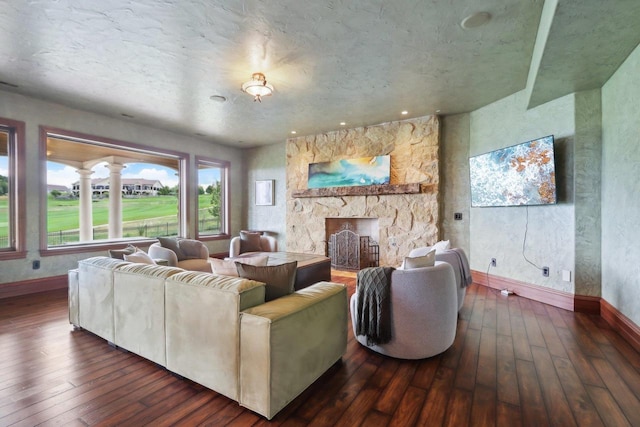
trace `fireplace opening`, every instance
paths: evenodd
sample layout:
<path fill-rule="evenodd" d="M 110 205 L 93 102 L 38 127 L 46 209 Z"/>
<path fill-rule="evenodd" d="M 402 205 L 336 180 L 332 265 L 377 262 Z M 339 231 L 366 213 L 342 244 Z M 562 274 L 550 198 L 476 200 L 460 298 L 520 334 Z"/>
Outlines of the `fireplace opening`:
<path fill-rule="evenodd" d="M 378 220 L 375 218 L 327 218 L 325 221 L 327 237 L 327 255 L 331 260 L 331 264 L 332 268 L 340 270 L 349 270 L 356 271 L 368 267 L 375 267 L 379 265 L 379 246 L 377 242 L 378 238 Z"/>

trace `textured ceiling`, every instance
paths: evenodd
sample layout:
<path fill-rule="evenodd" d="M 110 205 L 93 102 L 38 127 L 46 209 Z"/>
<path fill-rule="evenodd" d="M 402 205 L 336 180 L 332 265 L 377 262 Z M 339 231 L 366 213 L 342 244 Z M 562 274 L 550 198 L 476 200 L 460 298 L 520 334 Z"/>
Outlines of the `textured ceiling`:
<path fill-rule="evenodd" d="M 222 144 L 247 147 L 284 141 L 294 129 L 301 135 L 337 130 L 344 121 L 349 128 L 409 117 L 470 111 L 525 88 L 543 6 L 543 0 L 375 1 L 371 0 L 295 1 L 146 0 L 72 1 L 8 0 L 0 10 L 0 80 L 18 87 L 0 84 L 0 88 L 115 117 L 134 116 L 130 120 L 204 138 Z M 545 44 L 532 96 L 542 103 L 571 86 L 584 89 L 610 75 L 638 43 L 639 30 L 632 28 L 621 33 L 611 49 L 606 45 L 619 20 L 637 16 L 637 0 L 617 1 L 576 0 L 562 2 Z M 569 55 L 594 54 L 595 48 L 580 40 L 581 32 L 590 33 L 589 41 L 598 40 L 597 47 L 608 50 L 599 76 L 586 83 L 576 83 L 583 74 Z M 275 87 L 275 94 L 259 103 L 240 91 L 240 84 L 260 70 Z M 493 17 L 487 25 L 467 31 L 459 26 L 462 19 L 476 11 L 489 11 Z M 634 10 L 605 13 L 612 4 Z M 214 94 L 228 98 L 223 104 L 209 99 Z"/>

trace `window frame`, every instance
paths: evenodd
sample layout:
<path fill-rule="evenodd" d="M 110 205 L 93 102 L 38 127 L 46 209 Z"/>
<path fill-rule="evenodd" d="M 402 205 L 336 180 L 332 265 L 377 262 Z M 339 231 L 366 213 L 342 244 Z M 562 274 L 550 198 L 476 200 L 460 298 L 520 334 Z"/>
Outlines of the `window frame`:
<path fill-rule="evenodd" d="M 0 128 L 8 133 L 7 149 L 8 155 L 9 200 L 9 212 L 8 225 L 10 244 L 8 248 L 0 248 L 0 260 L 22 259 L 27 257 L 26 244 L 26 162 L 25 157 L 26 153 L 25 122 L 0 117 Z"/>
<path fill-rule="evenodd" d="M 195 239 L 202 241 L 228 240 L 230 237 L 230 199 L 229 182 L 231 163 L 228 161 L 205 156 L 195 155 L 195 165 L 197 180 L 192 192 L 195 202 Z M 224 218 L 224 222 L 221 227 L 221 233 L 217 234 L 200 234 L 199 225 L 199 199 L 198 188 L 200 184 L 198 175 L 200 164 L 221 168 L 222 193 L 224 202 L 222 209 Z"/>
<path fill-rule="evenodd" d="M 48 247 L 47 228 L 47 181 L 46 176 L 47 164 L 47 140 L 49 136 L 70 140 L 74 142 L 107 147 L 135 152 L 143 152 L 168 157 L 173 157 L 178 161 L 179 171 L 178 235 L 182 237 L 187 235 L 188 220 L 190 211 L 187 199 L 192 187 L 187 178 L 189 165 L 187 153 L 173 150 L 159 148 L 115 139 L 47 126 L 40 126 L 39 149 L 40 169 L 45 175 L 40 179 L 40 255 L 44 257 L 57 255 L 83 253 L 89 250 L 104 250 L 122 247 L 123 244 L 146 245 L 156 240 L 152 238 L 126 239 L 116 241 L 112 240 L 101 240 L 93 242 L 74 243 L 61 246 Z"/>

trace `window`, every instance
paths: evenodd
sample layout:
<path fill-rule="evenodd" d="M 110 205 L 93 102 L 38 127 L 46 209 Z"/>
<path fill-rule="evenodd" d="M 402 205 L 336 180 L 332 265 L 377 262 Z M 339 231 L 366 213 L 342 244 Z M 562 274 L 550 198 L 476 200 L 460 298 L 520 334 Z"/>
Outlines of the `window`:
<path fill-rule="evenodd" d="M 229 162 L 201 157 L 196 158 L 198 172 L 197 201 L 198 199 L 197 220 L 197 230 L 198 238 L 208 237 L 228 238 L 229 233 L 228 222 L 228 184 Z"/>
<path fill-rule="evenodd" d="M 54 129 L 41 128 L 41 144 L 46 155 L 47 190 L 43 192 L 45 210 L 42 227 L 41 250 L 50 250 L 59 253 L 70 248 L 74 251 L 87 245 L 111 245 L 115 242 L 146 239 L 167 236 L 185 235 L 185 190 L 181 192 L 186 155 L 172 151 L 153 149 L 134 144 Z"/>
<path fill-rule="evenodd" d="M 25 180 L 25 142 L 24 138 L 25 126 L 23 122 L 0 118 L 0 260 L 25 258 L 26 233 L 25 220 L 26 215 Z"/>

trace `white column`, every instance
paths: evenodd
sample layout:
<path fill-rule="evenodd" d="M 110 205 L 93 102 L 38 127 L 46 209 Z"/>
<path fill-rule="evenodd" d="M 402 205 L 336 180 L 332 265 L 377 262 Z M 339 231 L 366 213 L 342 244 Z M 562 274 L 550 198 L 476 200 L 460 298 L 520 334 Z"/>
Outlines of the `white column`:
<path fill-rule="evenodd" d="M 79 215 L 80 241 L 89 241 L 93 240 L 93 234 L 92 230 L 93 226 L 92 217 L 92 193 L 91 176 L 94 172 L 89 169 L 79 169 L 75 171 L 79 174 L 79 200 L 80 210 Z"/>
<path fill-rule="evenodd" d="M 109 168 L 110 173 L 109 178 L 109 196 L 108 229 L 108 235 L 109 239 L 122 238 L 122 188 L 121 171 L 125 166 L 121 164 L 109 164 L 105 167 Z"/>

